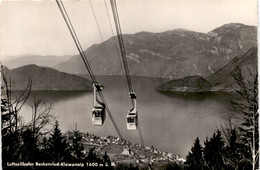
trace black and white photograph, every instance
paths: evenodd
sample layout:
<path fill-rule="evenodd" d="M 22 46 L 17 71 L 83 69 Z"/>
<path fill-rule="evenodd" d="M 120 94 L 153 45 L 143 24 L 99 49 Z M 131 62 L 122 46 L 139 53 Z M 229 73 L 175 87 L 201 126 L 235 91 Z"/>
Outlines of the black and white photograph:
<path fill-rule="evenodd" d="M 114 170 L 259 170 L 259 164 L 258 51 L 258 0 L 253 0 L 1 0 L 0 5 L 1 120 L 1 169 L 6 170 L 53 170 L 107 169 Z"/>

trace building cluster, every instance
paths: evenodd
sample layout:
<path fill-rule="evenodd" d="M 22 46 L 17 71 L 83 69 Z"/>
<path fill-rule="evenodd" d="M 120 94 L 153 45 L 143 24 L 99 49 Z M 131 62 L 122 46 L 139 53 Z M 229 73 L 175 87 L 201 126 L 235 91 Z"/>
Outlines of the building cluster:
<path fill-rule="evenodd" d="M 173 162 L 184 163 L 185 159 L 181 158 L 180 156 L 176 155 L 156 149 L 152 146 L 152 147 L 147 146 L 143 146 L 139 144 L 134 144 L 128 141 L 115 137 L 111 136 L 103 137 L 96 136 L 92 134 L 83 134 L 83 144 L 85 148 L 94 147 L 97 154 L 97 155 L 101 155 L 107 152 L 107 153 L 110 158 L 112 162 L 112 166 L 113 164 L 122 163 L 126 163 L 149 164 L 153 164 L 167 162 Z M 84 152 L 88 152 L 87 150 Z"/>

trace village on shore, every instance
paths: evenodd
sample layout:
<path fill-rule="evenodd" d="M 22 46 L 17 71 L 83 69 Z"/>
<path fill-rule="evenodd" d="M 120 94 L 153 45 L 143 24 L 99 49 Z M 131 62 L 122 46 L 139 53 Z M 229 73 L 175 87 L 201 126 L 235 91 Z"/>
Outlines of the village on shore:
<path fill-rule="evenodd" d="M 142 166 L 152 165 L 162 165 L 168 163 L 172 163 L 183 164 L 186 160 L 178 155 L 174 155 L 173 153 L 170 153 L 156 149 L 152 145 L 151 147 L 147 146 L 143 146 L 139 144 L 132 144 L 131 142 L 121 139 L 117 137 L 110 136 L 104 137 L 100 137 L 93 134 L 86 133 L 82 133 L 82 143 L 84 147 L 84 154 L 88 154 L 90 149 L 94 150 L 95 154 L 100 157 L 106 153 L 111 161 L 111 166 L 115 166 L 119 164 L 130 164 Z M 67 132 L 65 136 L 69 137 L 71 132 Z"/>

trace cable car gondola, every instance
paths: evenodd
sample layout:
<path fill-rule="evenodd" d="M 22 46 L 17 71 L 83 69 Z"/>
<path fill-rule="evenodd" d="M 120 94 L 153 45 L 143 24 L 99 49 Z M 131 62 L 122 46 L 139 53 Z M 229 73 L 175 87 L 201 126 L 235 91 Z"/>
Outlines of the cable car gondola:
<path fill-rule="evenodd" d="M 133 103 L 133 108 L 128 112 L 127 117 L 127 129 L 130 130 L 136 130 L 137 128 L 138 120 L 137 116 L 136 101 L 136 96 L 134 92 L 131 92 L 130 95 L 130 97 Z"/>
<path fill-rule="evenodd" d="M 103 87 L 104 88 L 101 84 L 95 83 L 93 84 L 94 94 L 93 92 L 94 105 L 92 111 L 92 125 L 97 126 L 102 126 L 105 120 L 106 113 L 105 112 L 105 104 L 98 100 L 97 95 L 97 91 L 102 91 Z"/>

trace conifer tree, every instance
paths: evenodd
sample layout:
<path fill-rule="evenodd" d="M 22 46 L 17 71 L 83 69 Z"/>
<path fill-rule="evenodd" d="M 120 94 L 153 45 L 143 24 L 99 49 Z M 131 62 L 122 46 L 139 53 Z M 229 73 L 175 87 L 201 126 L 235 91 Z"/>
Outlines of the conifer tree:
<path fill-rule="evenodd" d="M 193 170 L 202 169 L 203 169 L 204 163 L 202 155 L 202 151 L 203 149 L 201 145 L 200 144 L 199 138 L 197 137 L 194 143 L 194 145 L 191 149 L 191 152 L 189 152 L 186 158 L 186 162 L 185 162 L 187 169 Z"/>
<path fill-rule="evenodd" d="M 50 155 L 49 154 L 49 150 L 50 152 L 49 145 L 50 147 L 48 139 L 45 135 L 41 134 L 41 138 L 42 137 L 40 144 L 39 142 L 40 148 L 39 146 L 40 157 L 39 161 L 44 162 L 48 161 Z"/>
<path fill-rule="evenodd" d="M 253 170 L 255 170 L 259 165 L 259 142 L 258 123 L 259 119 L 258 106 L 258 75 L 257 68 L 251 67 L 253 68 L 247 68 L 246 72 L 241 69 L 240 67 L 236 67 L 233 76 L 238 88 L 236 91 L 237 96 L 236 100 L 232 102 L 233 108 L 234 108 L 234 112 L 238 113 L 242 113 L 243 118 L 241 119 L 241 123 L 239 127 L 241 144 L 244 145 L 241 151 L 243 155 L 243 159 L 251 163 Z"/>
<path fill-rule="evenodd" d="M 33 131 L 31 129 L 27 128 L 23 133 L 22 131 L 22 138 L 23 144 L 22 144 L 20 149 L 21 155 L 21 159 L 22 161 L 31 162 L 36 162 L 39 156 L 39 152 L 38 143 L 37 137 L 35 137 Z"/>
<path fill-rule="evenodd" d="M 70 136 L 70 140 L 72 141 L 71 152 L 76 162 L 79 162 L 83 160 L 84 158 L 84 152 L 83 154 L 84 148 L 82 142 L 81 144 L 82 140 L 82 135 L 78 130 L 74 130 L 76 131 L 73 131 L 72 136 Z"/>
<path fill-rule="evenodd" d="M 224 169 L 225 165 L 224 164 L 223 158 L 224 148 L 224 142 L 222 138 L 221 133 L 218 129 L 217 132 L 213 134 L 213 137 L 209 139 L 211 140 L 206 139 L 206 140 L 204 143 L 205 145 L 203 153 L 204 153 L 204 159 L 206 163 L 206 167 L 209 169 Z"/>
<path fill-rule="evenodd" d="M 227 144 L 225 148 L 224 149 L 224 161 L 227 168 L 228 169 L 237 169 L 239 167 L 239 163 L 242 158 L 241 153 L 240 155 L 241 148 L 243 148 L 239 142 L 238 137 L 238 133 L 236 129 L 231 129 L 230 134 L 230 135 L 227 140 Z"/>
<path fill-rule="evenodd" d="M 58 121 L 56 121 L 54 127 L 54 129 L 48 142 L 49 144 L 49 148 L 50 160 L 56 162 L 67 161 L 65 160 L 69 159 L 68 145 L 66 139 L 61 132 L 60 128 L 59 130 L 59 125 Z"/>

